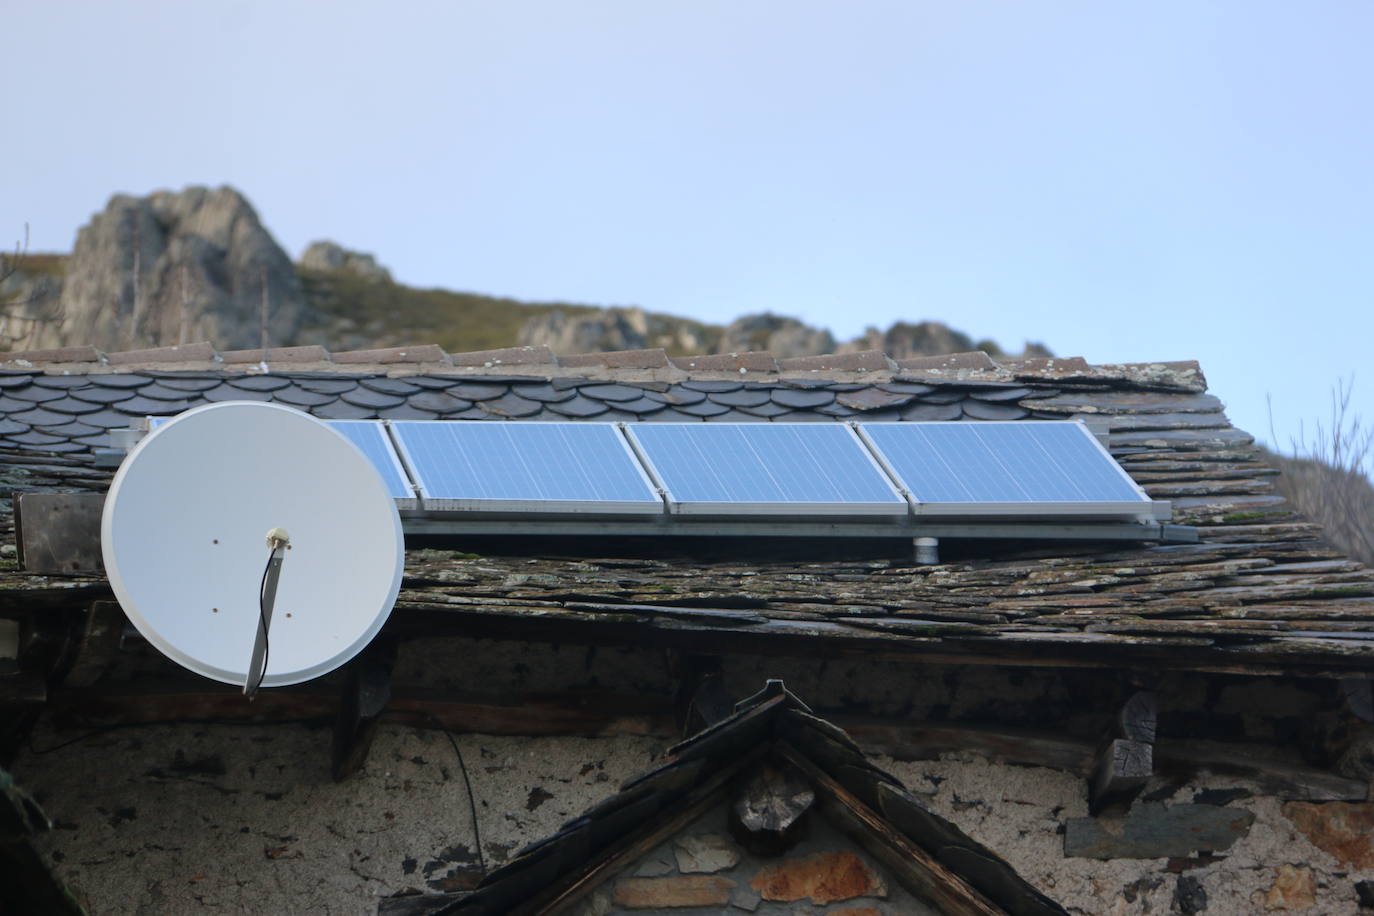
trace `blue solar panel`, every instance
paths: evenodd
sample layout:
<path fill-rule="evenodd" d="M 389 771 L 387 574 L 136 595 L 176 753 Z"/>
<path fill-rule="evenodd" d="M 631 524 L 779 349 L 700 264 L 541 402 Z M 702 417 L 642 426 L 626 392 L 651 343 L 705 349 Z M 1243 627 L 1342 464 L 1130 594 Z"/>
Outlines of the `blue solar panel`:
<path fill-rule="evenodd" d="M 1140 512 L 1149 501 L 1082 424 L 1074 422 L 930 422 L 862 424 L 860 429 L 911 494 L 919 509 L 931 505 L 935 510 L 957 504 L 986 515 L 1010 504 L 1012 511 L 1058 510 L 1069 515 L 1108 511 Z"/>
<path fill-rule="evenodd" d="M 664 486 L 673 511 L 689 513 L 907 514 L 908 506 L 849 426 L 838 424 L 663 424 L 635 424 L 627 428 Z"/>
<path fill-rule="evenodd" d="M 392 423 L 393 432 L 420 486 L 426 507 L 451 510 L 520 511 L 657 512 L 664 510 L 661 499 L 642 470 L 619 429 L 611 424 L 575 423 L 510 423 L 486 421 L 406 421 Z"/>
<path fill-rule="evenodd" d="M 414 499 L 414 494 L 381 422 L 363 420 L 349 421 L 330 420 L 325 422 L 352 442 L 369 460 L 381 476 L 390 495 L 395 499 Z"/>

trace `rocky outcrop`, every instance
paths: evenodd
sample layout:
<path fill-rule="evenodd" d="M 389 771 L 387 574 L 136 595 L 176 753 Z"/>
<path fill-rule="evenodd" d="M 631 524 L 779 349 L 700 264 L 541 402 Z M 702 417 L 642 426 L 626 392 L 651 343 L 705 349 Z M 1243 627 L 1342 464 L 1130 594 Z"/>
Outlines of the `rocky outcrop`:
<path fill-rule="evenodd" d="M 320 240 L 310 244 L 300 258 L 299 265 L 303 270 L 324 271 L 347 271 L 367 281 L 392 283 L 392 276 L 389 270 L 378 263 L 374 255 L 347 249 L 332 241 Z"/>
<path fill-rule="evenodd" d="M 556 353 L 573 354 L 658 347 L 680 352 L 716 352 L 720 336 L 719 329 L 684 319 L 649 313 L 639 308 L 614 307 L 605 309 L 566 310 L 558 309 L 530 319 L 520 329 L 516 346 L 547 346 Z"/>
<path fill-rule="evenodd" d="M 795 318 L 766 313 L 741 316 L 726 327 L 718 352 L 729 353 L 733 352 L 768 351 L 778 358 L 789 358 L 825 354 L 837 351 L 835 341 L 829 330 L 814 328 Z"/>
<path fill-rule="evenodd" d="M 307 308 L 294 265 L 261 223 L 249 202 L 233 188 L 192 187 L 179 192 L 160 191 L 143 198 L 118 194 L 78 234 L 61 289 L 57 320 L 37 323 L 20 345 L 24 348 L 48 348 L 90 344 L 106 351 L 161 346 L 210 339 L 224 350 L 257 346 L 262 342 L 260 322 L 264 297 L 267 303 L 267 333 L 270 344 L 294 342 Z"/>

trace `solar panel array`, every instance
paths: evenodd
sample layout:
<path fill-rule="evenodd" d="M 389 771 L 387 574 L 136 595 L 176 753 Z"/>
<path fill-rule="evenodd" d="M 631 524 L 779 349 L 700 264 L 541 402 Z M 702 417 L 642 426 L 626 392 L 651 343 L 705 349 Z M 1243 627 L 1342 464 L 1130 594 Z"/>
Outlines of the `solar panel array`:
<path fill-rule="evenodd" d="M 362 421 L 326 421 L 366 454 L 402 507 L 448 512 L 504 513 L 675 514 L 738 517 L 754 516 L 901 517 L 907 515 L 1032 520 L 1042 517 L 1152 519 L 1154 504 L 1082 424 L 1074 422 L 919 422 L 852 424 L 724 424 L 495 423 L 487 421 Z"/>

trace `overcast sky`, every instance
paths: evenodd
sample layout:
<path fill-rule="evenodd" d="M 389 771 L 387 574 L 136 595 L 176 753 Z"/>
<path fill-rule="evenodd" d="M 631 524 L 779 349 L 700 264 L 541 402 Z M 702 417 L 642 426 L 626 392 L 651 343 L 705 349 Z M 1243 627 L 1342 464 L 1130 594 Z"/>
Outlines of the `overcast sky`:
<path fill-rule="evenodd" d="M 529 298 L 635 305 L 719 322 L 763 309 L 794 315 L 849 338 L 870 325 L 935 319 L 1016 350 L 1027 338 L 1096 362 L 1198 359 L 1236 424 L 1267 438 L 1266 394 L 1272 394 L 1280 440 L 1321 415 L 1336 379 L 1356 375 L 1356 407 L 1374 421 L 1374 371 L 1366 369 L 1374 330 L 1374 3 L 1353 2 L 898 2 L 763 0 L 388 3 L 50 1 L 0 4 L 5 134 L 0 145 L 0 237 L 19 236 L 29 222 L 34 250 L 69 250 L 78 227 L 114 193 L 227 182 L 243 191 L 292 256 L 320 237 L 376 253 L 401 282 Z"/>

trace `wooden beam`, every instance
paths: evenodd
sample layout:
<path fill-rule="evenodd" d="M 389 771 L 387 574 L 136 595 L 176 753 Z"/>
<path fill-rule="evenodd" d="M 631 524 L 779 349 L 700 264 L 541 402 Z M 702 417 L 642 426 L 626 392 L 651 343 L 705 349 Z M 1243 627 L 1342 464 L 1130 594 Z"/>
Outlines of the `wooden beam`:
<path fill-rule="evenodd" d="M 822 809 L 838 827 L 883 864 L 909 890 L 932 903 L 946 916 L 1005 916 L 1005 911 L 993 904 L 958 875 L 939 862 L 927 851 L 896 831 L 871 809 L 808 759 L 783 743 L 776 748 L 779 756 L 805 774 L 815 785 Z"/>
<path fill-rule="evenodd" d="M 1119 710 L 1111 730 L 1100 746 L 1094 761 L 1089 787 L 1089 811 L 1095 816 L 1105 812 L 1126 810 L 1143 789 L 1153 772 L 1153 745 L 1157 731 L 1157 698 L 1155 692 L 1142 690 L 1132 693 Z"/>
<path fill-rule="evenodd" d="M 364 765 L 382 714 L 392 696 L 391 675 L 396 661 L 397 647 L 394 639 L 381 635 L 348 664 L 333 733 L 331 770 L 334 781 L 340 782 L 357 772 Z"/>
<path fill-rule="evenodd" d="M 122 637 L 127 618 L 118 603 L 113 601 L 96 601 L 87 609 L 82 626 L 82 634 L 74 650 L 74 656 L 64 674 L 58 673 L 62 684 L 73 687 L 86 687 L 92 685 L 113 667 L 122 644 Z"/>
<path fill-rule="evenodd" d="M 728 824 L 731 833 L 743 847 L 756 855 L 770 857 L 781 855 L 797 843 L 804 830 L 805 816 L 814 803 L 815 793 L 809 783 L 794 767 L 764 764 L 738 791 L 729 811 Z"/>
<path fill-rule="evenodd" d="M 421 728 L 441 727 L 456 732 L 477 732 L 500 735 L 609 737 L 627 735 L 673 738 L 677 735 L 670 704 L 665 698 L 594 691 L 581 691 L 496 698 L 444 690 L 394 686 L 383 720 Z M 260 691 L 253 702 L 245 700 L 240 689 L 200 680 L 99 684 L 89 688 L 62 688 L 51 692 L 48 709 L 58 727 L 152 723 L 189 720 L 264 723 L 307 720 L 329 721 L 338 715 L 338 679 L 326 679 L 302 685 Z"/>

